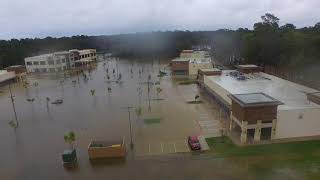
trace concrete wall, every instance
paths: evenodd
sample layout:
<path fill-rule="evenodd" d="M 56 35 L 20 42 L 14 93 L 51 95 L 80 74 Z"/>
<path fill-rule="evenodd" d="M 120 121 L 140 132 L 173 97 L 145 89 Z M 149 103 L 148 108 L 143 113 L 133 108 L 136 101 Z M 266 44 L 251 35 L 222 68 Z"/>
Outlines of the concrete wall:
<path fill-rule="evenodd" d="M 227 91 L 219 85 L 212 81 L 208 79 L 208 76 L 204 76 L 204 84 L 207 86 L 218 95 L 226 102 L 231 106 L 232 102 L 230 98 L 228 97 L 229 93 L 228 91 Z"/>
<path fill-rule="evenodd" d="M 306 109 L 300 109 L 282 110 L 278 110 L 278 117 L 276 129 L 276 134 L 275 138 L 277 139 L 284 138 L 303 137 L 307 136 L 311 136 L 320 135 L 320 108 L 308 108 Z"/>

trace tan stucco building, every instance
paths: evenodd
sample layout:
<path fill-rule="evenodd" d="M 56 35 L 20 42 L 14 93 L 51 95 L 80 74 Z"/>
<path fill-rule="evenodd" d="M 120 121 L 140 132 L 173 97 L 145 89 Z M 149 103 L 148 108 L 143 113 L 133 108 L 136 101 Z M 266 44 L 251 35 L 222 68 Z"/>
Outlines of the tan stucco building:
<path fill-rule="evenodd" d="M 184 50 L 180 53 L 180 57 L 172 60 L 171 65 L 171 67 L 173 75 L 184 75 L 197 76 L 199 69 L 208 69 L 213 68 L 212 62 L 208 52 L 204 51 Z"/>

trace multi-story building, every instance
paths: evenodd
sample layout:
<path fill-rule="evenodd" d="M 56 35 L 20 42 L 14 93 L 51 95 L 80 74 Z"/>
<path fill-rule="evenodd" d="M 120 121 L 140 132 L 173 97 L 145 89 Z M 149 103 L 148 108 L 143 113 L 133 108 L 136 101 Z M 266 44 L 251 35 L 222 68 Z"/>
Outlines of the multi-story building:
<path fill-rule="evenodd" d="M 209 69 L 213 67 L 211 59 L 209 54 L 205 51 L 184 50 L 183 50 L 180 54 L 180 57 L 173 60 L 172 59 L 171 67 L 173 75 L 187 75 L 196 76 L 198 73 L 199 69 Z"/>
<path fill-rule="evenodd" d="M 77 66 L 81 66 L 81 65 L 90 63 L 91 62 L 96 61 L 96 51 L 95 49 L 91 49 L 79 50 L 75 49 L 73 50 L 57 52 L 30 57 L 25 58 L 25 63 L 27 71 L 28 72 L 57 72 L 74 68 Z"/>

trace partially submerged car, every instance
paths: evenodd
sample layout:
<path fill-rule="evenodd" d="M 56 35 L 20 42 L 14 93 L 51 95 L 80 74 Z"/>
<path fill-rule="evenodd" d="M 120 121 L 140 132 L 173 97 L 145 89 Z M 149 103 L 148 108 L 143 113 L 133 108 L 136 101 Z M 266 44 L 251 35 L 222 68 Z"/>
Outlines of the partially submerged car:
<path fill-rule="evenodd" d="M 50 104 L 56 104 L 56 105 L 64 103 L 63 102 L 63 100 L 62 99 L 58 99 L 54 101 Z"/>
<path fill-rule="evenodd" d="M 199 140 L 197 136 L 188 136 L 188 144 L 192 151 L 193 150 L 201 150 L 201 146 Z"/>
<path fill-rule="evenodd" d="M 69 150 L 65 150 L 62 155 L 62 156 L 63 165 L 66 167 L 74 167 L 76 165 L 77 161 L 77 157 L 76 150 L 74 149 L 69 149 L 71 150 L 67 149 Z"/>

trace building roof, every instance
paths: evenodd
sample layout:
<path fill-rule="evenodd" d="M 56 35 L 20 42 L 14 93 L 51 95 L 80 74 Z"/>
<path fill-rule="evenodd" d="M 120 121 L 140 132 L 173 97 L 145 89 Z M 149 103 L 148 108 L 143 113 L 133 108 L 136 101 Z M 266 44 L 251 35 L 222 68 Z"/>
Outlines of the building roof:
<path fill-rule="evenodd" d="M 124 142 L 122 138 L 116 138 L 118 139 L 104 140 L 92 140 L 89 145 L 89 147 L 110 147 L 116 145 L 123 145 Z"/>
<path fill-rule="evenodd" d="M 8 80 L 13 79 L 16 77 L 15 72 L 12 72 L 14 71 L 9 72 L 6 70 L 0 70 L 0 82 L 3 82 Z"/>
<path fill-rule="evenodd" d="M 257 68 L 261 68 L 259 66 L 252 64 L 246 64 L 244 65 L 237 65 L 238 68 L 248 69 L 252 69 L 255 68 L 253 69 Z"/>
<path fill-rule="evenodd" d="M 255 106 L 253 107 L 262 106 L 275 106 L 283 104 L 284 103 L 282 103 L 276 99 L 273 98 L 263 93 L 249 93 L 247 94 L 233 94 L 229 96 L 231 99 L 235 101 L 243 107 L 250 107 Z"/>
<path fill-rule="evenodd" d="M 52 54 L 59 55 L 64 55 L 69 54 L 69 51 L 58 51 L 60 52 L 55 52 Z"/>
<path fill-rule="evenodd" d="M 193 53 L 193 50 L 183 50 L 182 53 Z"/>
<path fill-rule="evenodd" d="M 206 69 L 199 69 L 200 71 L 205 72 L 221 72 L 221 70 L 217 68 L 208 68 Z"/>
<path fill-rule="evenodd" d="M 8 72 L 7 70 L 0 70 L 0 75 L 5 74 L 9 73 Z"/>
<path fill-rule="evenodd" d="M 26 66 L 24 65 L 11 65 L 13 66 L 9 66 L 4 69 L 17 68 L 24 68 Z"/>
<path fill-rule="evenodd" d="M 211 63 L 211 58 L 190 58 L 190 63 L 198 64 L 205 63 Z"/>
<path fill-rule="evenodd" d="M 318 92 L 317 90 L 288 81 L 262 72 L 250 74 L 244 74 L 246 80 L 238 80 L 237 77 L 230 76 L 230 72 L 235 72 L 235 70 L 224 70 L 220 76 L 207 76 L 208 80 L 212 81 L 217 84 L 222 88 L 226 90 L 230 94 L 241 94 L 256 93 L 261 92 L 284 103 L 283 105 L 279 105 L 278 109 L 293 109 L 310 108 L 315 107 L 320 108 L 320 106 L 314 103 L 310 103 L 307 98 L 306 94 L 311 93 Z"/>
<path fill-rule="evenodd" d="M 185 62 L 189 62 L 191 60 L 188 58 L 176 58 L 171 61 L 173 62 L 181 62 L 181 61 Z"/>

